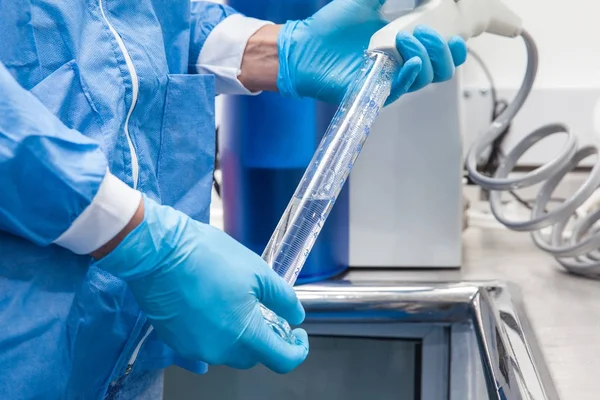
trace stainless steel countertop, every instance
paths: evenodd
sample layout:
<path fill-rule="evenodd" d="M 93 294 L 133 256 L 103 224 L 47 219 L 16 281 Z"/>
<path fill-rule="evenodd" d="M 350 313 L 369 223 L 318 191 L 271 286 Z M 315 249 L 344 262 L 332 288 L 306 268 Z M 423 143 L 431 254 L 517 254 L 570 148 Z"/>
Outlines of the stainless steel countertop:
<path fill-rule="evenodd" d="M 600 369 L 600 282 L 570 275 L 562 271 L 554 259 L 535 247 L 528 234 L 499 230 L 485 230 L 478 228 L 469 228 L 464 234 L 464 260 L 462 270 L 353 270 L 345 276 L 355 281 L 390 280 L 402 282 L 442 282 L 500 280 L 513 283 L 519 287 L 526 311 L 557 389 L 562 400 L 597 400 L 599 396 L 595 382 L 596 374 Z"/>

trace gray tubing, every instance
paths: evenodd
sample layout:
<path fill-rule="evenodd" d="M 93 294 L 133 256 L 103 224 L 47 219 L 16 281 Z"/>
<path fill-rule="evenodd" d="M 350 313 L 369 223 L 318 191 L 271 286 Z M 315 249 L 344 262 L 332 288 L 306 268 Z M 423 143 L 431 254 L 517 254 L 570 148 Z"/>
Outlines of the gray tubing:
<path fill-rule="evenodd" d="M 485 150 L 500 136 L 522 107 L 531 92 L 536 77 L 539 59 L 536 45 L 530 34 L 523 30 L 522 37 L 527 48 L 528 64 L 523 83 L 514 100 L 506 109 L 491 125 L 486 133 L 475 141 L 467 155 L 466 168 L 473 182 L 490 191 L 490 204 L 493 215 L 502 223 L 511 230 L 532 232 L 532 239 L 538 247 L 554 256 L 560 264 L 570 272 L 596 278 L 600 277 L 600 232 L 592 227 L 600 218 L 600 211 L 595 211 L 576 223 L 570 240 L 566 240 L 563 234 L 567 224 L 576 211 L 592 194 L 600 185 L 600 162 L 597 161 L 585 183 L 578 189 L 574 195 L 552 211 L 545 211 L 552 194 L 562 179 L 584 159 L 591 156 L 598 158 L 598 147 L 590 146 L 579 149 L 575 135 L 565 126 L 558 124 L 547 125 L 533 132 L 521 141 L 508 153 L 493 177 L 482 175 L 477 168 L 477 161 Z M 541 140 L 556 134 L 565 135 L 567 139 L 561 153 L 546 164 L 520 177 L 509 177 L 520 158 L 533 146 Z M 513 221 L 504 216 L 502 208 L 501 192 L 532 186 L 542 183 L 542 187 L 535 200 L 530 219 L 525 221 Z M 552 234 L 548 237 L 543 236 L 539 230 L 552 226 Z"/>

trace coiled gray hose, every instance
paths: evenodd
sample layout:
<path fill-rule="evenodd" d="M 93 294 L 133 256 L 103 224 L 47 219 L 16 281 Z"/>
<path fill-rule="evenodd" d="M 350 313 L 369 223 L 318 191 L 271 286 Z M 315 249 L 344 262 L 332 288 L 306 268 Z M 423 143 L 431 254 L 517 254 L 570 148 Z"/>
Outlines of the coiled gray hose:
<path fill-rule="evenodd" d="M 528 60 L 527 68 L 523 83 L 514 100 L 501 115 L 496 118 L 486 133 L 478 138 L 473 144 L 467 156 L 466 167 L 473 182 L 490 191 L 490 204 L 492 212 L 496 219 L 511 230 L 532 232 L 533 241 L 541 249 L 553 255 L 564 268 L 573 273 L 598 278 L 600 277 L 600 230 L 592 227 L 600 220 L 600 210 L 595 211 L 576 221 L 569 239 L 564 236 L 565 228 L 577 209 L 585 202 L 600 185 L 600 161 L 597 161 L 585 183 L 569 198 L 554 210 L 546 211 L 547 206 L 554 191 L 563 178 L 570 172 L 584 159 L 594 155 L 598 158 L 598 147 L 588 146 L 579 149 L 576 137 L 566 126 L 559 124 L 547 125 L 536 130 L 521 141 L 505 156 L 493 177 L 484 176 L 477 169 L 477 162 L 481 155 L 506 128 L 522 107 L 532 89 L 537 72 L 539 59 L 536 45 L 530 34 L 524 30 L 522 37 L 526 45 Z M 542 139 L 557 134 L 567 135 L 567 140 L 560 154 L 546 164 L 520 177 L 508 177 L 523 154 Z M 502 209 L 501 192 L 534 186 L 538 184 L 543 184 L 533 204 L 530 219 L 525 221 L 513 221 L 505 217 Z M 540 230 L 552 226 L 551 235 L 543 235 Z"/>

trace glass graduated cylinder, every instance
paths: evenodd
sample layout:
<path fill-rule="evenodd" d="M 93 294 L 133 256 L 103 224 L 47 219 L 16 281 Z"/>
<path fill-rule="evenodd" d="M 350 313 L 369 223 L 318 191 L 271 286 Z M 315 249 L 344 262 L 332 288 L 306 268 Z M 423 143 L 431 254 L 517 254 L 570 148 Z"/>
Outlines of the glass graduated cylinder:
<path fill-rule="evenodd" d="M 282 277 L 292 286 L 295 282 L 354 164 L 370 131 L 371 126 L 390 94 L 392 82 L 398 71 L 400 66 L 393 58 L 383 52 L 371 52 L 365 56 L 365 64 L 346 94 L 297 188 L 263 253 L 262 258 Z M 279 335 L 290 343 L 298 343 L 287 322 L 263 306 L 262 312 L 266 320 Z"/>

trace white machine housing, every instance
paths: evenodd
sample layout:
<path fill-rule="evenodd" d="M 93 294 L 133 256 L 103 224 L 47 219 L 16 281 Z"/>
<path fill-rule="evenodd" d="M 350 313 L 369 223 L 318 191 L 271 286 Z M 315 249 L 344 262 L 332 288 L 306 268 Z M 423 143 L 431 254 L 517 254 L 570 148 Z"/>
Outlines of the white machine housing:
<path fill-rule="evenodd" d="M 463 163 L 460 73 L 453 80 L 404 96 L 400 100 L 382 111 L 371 130 L 371 134 L 350 176 L 350 257 L 349 262 L 351 267 L 459 268 L 462 260 L 463 197 L 462 188 Z"/>
<path fill-rule="evenodd" d="M 350 267 L 459 268 L 462 261 L 463 200 L 462 183 L 463 160 L 461 104 L 461 81 L 459 72 L 453 81 L 430 86 L 424 90 L 404 96 L 399 101 L 383 110 L 376 121 L 363 151 L 350 176 Z M 422 24 L 432 27 L 444 37 L 459 35 L 465 39 L 477 36 L 485 32 L 510 37 L 520 35 L 523 21 L 499 0 L 428 0 L 422 1 L 388 0 L 383 9 L 384 16 L 391 22 L 371 37 L 369 50 L 381 50 L 402 60 L 396 49 L 396 36 L 399 31 L 412 32 L 416 26 Z"/>

